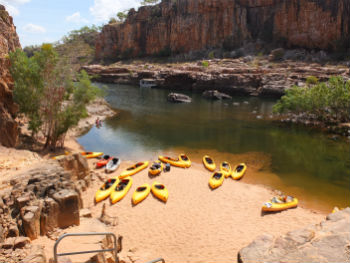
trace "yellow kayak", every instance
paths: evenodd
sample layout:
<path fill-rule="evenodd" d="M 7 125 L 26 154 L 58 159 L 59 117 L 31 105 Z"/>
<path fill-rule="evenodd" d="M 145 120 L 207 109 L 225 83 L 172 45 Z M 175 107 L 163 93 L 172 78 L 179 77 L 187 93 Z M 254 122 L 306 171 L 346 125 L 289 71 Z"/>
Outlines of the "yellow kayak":
<path fill-rule="evenodd" d="M 103 154 L 103 152 L 81 152 L 81 156 L 82 155 L 88 159 L 92 158 L 96 158 L 102 156 Z"/>
<path fill-rule="evenodd" d="M 225 161 L 220 164 L 220 169 L 221 171 L 225 177 L 226 178 L 230 176 L 232 171 L 231 169 L 231 165 L 227 162 Z"/>
<path fill-rule="evenodd" d="M 170 165 L 178 167 L 185 168 L 187 167 L 186 163 L 185 163 L 179 159 L 175 159 L 170 157 L 160 156 L 159 155 L 158 159 L 163 162 L 165 163 L 169 163 Z"/>
<path fill-rule="evenodd" d="M 191 165 L 191 161 L 187 155 L 185 154 L 180 154 L 179 156 L 179 160 L 183 162 L 185 164 L 186 168 L 189 168 Z"/>
<path fill-rule="evenodd" d="M 203 160 L 203 165 L 204 163 L 205 168 L 212 172 L 216 169 L 216 165 L 213 159 L 207 155 L 205 155 L 202 160 Z"/>
<path fill-rule="evenodd" d="M 147 167 L 149 163 L 148 161 L 144 162 L 139 162 L 132 166 L 128 168 L 120 174 L 119 178 L 121 179 L 126 177 L 131 176 L 139 172 Z"/>
<path fill-rule="evenodd" d="M 57 160 L 61 159 L 65 157 L 71 153 L 66 151 L 64 154 L 53 157 L 52 158 L 52 159 Z"/>
<path fill-rule="evenodd" d="M 238 180 L 242 178 L 247 168 L 246 164 L 244 163 L 240 163 L 242 164 L 237 165 L 234 170 L 233 170 L 231 175 L 233 179 Z"/>
<path fill-rule="evenodd" d="M 105 199 L 110 195 L 112 191 L 116 186 L 119 182 L 119 181 L 118 177 L 114 177 L 109 179 L 99 188 L 100 189 L 96 192 L 95 197 L 95 201 L 98 202 L 99 202 Z"/>
<path fill-rule="evenodd" d="M 151 189 L 154 196 L 155 196 L 159 199 L 164 202 L 167 202 L 168 196 L 169 195 L 168 192 L 167 188 L 162 184 L 158 182 L 154 182 Z"/>
<path fill-rule="evenodd" d="M 265 202 L 262 208 L 262 211 L 267 212 L 276 212 L 285 210 L 290 208 L 294 208 L 297 207 L 298 203 L 298 199 L 290 196 L 286 196 L 288 197 L 276 197 L 272 198 L 270 202 Z"/>
<path fill-rule="evenodd" d="M 209 184 L 212 189 L 213 189 L 217 188 L 223 184 L 224 178 L 225 178 L 223 173 L 221 171 L 219 172 L 214 172 L 209 181 Z"/>
<path fill-rule="evenodd" d="M 150 174 L 155 176 L 160 174 L 162 172 L 163 168 L 163 163 L 159 162 L 161 161 L 155 161 L 157 162 L 153 162 L 152 166 L 149 168 L 149 172 Z"/>
<path fill-rule="evenodd" d="M 145 199 L 149 194 L 151 190 L 151 189 L 150 185 L 146 183 L 137 188 L 133 194 L 132 199 L 133 204 L 135 205 L 139 203 Z"/>
<path fill-rule="evenodd" d="M 131 177 L 126 177 L 128 178 L 120 179 L 117 185 L 113 188 L 112 187 L 112 191 L 110 195 L 110 199 L 113 204 L 123 199 L 129 190 L 131 186 L 133 181 Z"/>

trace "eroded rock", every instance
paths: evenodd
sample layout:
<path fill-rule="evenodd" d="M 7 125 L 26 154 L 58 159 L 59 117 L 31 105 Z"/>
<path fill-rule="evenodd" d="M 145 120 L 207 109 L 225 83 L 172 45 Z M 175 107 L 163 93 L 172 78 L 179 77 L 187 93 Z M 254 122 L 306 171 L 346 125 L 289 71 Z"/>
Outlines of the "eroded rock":
<path fill-rule="evenodd" d="M 326 221 L 321 222 L 321 224 L 289 232 L 285 235 L 276 238 L 270 235 L 266 234 L 257 238 L 249 245 L 238 252 L 238 262 L 242 263 L 259 262 L 294 262 L 298 263 L 309 262 L 315 263 L 322 262 L 332 263 L 345 262 L 349 262 L 350 258 L 349 250 L 350 238 L 350 208 L 328 215 Z"/>

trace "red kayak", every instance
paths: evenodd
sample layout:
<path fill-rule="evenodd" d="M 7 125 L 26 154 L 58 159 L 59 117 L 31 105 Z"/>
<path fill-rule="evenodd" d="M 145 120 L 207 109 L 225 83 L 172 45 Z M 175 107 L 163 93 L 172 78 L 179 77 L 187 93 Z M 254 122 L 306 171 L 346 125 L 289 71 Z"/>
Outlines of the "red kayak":
<path fill-rule="evenodd" d="M 108 155 L 104 155 L 102 159 L 96 163 L 96 168 L 101 168 L 107 165 L 108 162 L 114 158 Z"/>

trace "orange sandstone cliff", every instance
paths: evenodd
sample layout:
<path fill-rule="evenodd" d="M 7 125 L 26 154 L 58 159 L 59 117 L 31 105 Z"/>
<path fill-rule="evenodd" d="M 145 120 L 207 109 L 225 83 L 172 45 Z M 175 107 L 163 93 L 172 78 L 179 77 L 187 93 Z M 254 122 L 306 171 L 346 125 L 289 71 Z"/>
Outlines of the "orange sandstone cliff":
<path fill-rule="evenodd" d="M 331 51 L 343 51 L 350 50 L 350 0 L 344 0 L 196 0 L 163 0 L 159 5 L 142 7 L 137 11 L 131 9 L 126 20 L 123 24 L 112 24 L 104 26 L 96 44 L 96 59 L 116 59 L 122 57 L 184 53 L 212 48 L 224 48 L 230 50 L 242 46 L 244 42 L 260 40 L 270 44 L 291 48 L 298 47 L 310 49 L 319 49 Z"/>
<path fill-rule="evenodd" d="M 20 43 L 12 18 L 5 9 L 3 5 L 0 5 L 0 144 L 10 147 L 15 146 L 18 140 L 18 128 L 17 124 L 14 120 L 14 116 L 18 110 L 18 106 L 13 101 L 13 96 L 12 92 L 13 88 L 13 81 L 11 77 L 9 72 L 9 68 L 10 64 L 7 56 L 10 51 L 14 51 L 16 48 L 20 47 Z"/>

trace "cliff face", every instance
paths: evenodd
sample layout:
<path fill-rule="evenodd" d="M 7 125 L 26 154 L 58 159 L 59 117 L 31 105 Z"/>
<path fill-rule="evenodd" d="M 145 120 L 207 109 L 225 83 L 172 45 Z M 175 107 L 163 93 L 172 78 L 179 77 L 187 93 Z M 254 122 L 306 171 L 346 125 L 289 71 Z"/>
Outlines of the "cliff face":
<path fill-rule="evenodd" d="M 133 56 L 175 53 L 181 53 L 219 47 L 231 49 L 241 46 L 246 41 L 262 40 L 269 43 L 274 43 L 287 47 L 298 47 L 336 51 L 350 50 L 350 1 L 346 0 L 212 0 L 164 0 L 156 6 L 141 7 L 138 12 L 131 10 L 126 21 L 122 24 L 105 25 L 96 44 L 96 58 L 115 58 L 119 56 Z"/>
<path fill-rule="evenodd" d="M 20 47 L 19 39 L 12 19 L 7 12 L 4 7 L 5 6 L 0 5 L 0 144 L 10 147 L 15 146 L 18 140 L 18 127 L 16 123 L 13 118 L 14 114 L 18 111 L 18 106 L 13 101 L 13 96 L 12 92 L 13 88 L 13 81 L 10 75 L 9 70 L 9 61 L 7 57 L 8 53 L 14 50 L 18 47 Z"/>

